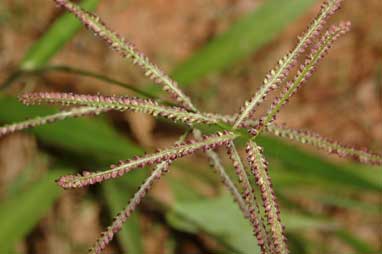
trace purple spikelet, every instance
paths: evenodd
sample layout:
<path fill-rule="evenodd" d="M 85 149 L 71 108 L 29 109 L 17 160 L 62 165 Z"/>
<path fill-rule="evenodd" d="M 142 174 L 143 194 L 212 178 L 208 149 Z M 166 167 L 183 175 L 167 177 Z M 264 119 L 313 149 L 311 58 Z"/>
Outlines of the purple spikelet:
<path fill-rule="evenodd" d="M 102 109 L 90 107 L 82 107 L 80 108 L 76 108 L 69 110 L 59 112 L 51 115 L 38 117 L 21 122 L 4 126 L 0 128 L 0 137 L 22 130 L 39 126 L 55 122 L 69 118 L 91 115 L 99 114 L 99 113 L 107 111 L 107 109 Z"/>
<path fill-rule="evenodd" d="M 274 121 L 282 106 L 288 103 L 290 97 L 294 95 L 297 91 L 312 75 L 316 68 L 318 64 L 323 58 L 336 40 L 343 35 L 349 31 L 351 26 L 350 22 L 342 22 L 337 25 L 330 26 L 330 28 L 321 39 L 319 42 L 312 47 L 311 52 L 304 62 L 300 67 L 297 74 L 293 80 L 288 82 L 281 94 L 277 97 L 276 97 L 266 115 L 260 120 L 260 124 L 250 131 L 254 136 L 258 135 L 268 124 Z"/>
<path fill-rule="evenodd" d="M 214 124 L 218 122 L 218 119 L 213 118 L 211 114 L 203 114 L 196 112 L 190 112 L 183 108 L 172 106 L 164 106 L 151 99 L 144 99 L 136 97 L 118 96 L 87 95 L 74 94 L 72 93 L 43 92 L 39 93 L 30 93 L 20 96 L 20 100 L 27 105 L 31 105 L 45 103 L 67 105 L 65 106 L 76 105 L 88 106 L 105 109 L 109 109 L 123 111 L 127 110 L 149 114 L 155 117 L 163 117 L 171 120 L 185 123 L 191 125 L 196 123 L 209 124 Z"/>
<path fill-rule="evenodd" d="M 97 240 L 93 247 L 89 248 L 89 253 L 96 254 L 100 254 L 105 248 L 113 238 L 115 234 L 119 232 L 126 221 L 136 209 L 148 192 L 152 187 L 155 181 L 159 180 L 161 176 L 168 172 L 171 161 L 165 161 L 158 165 L 152 173 L 140 187 L 123 211 L 122 211 L 114 218 L 112 223 L 101 235 Z"/>
<path fill-rule="evenodd" d="M 81 9 L 78 5 L 66 0 L 54 0 L 57 4 L 73 14 L 84 24 L 87 29 L 94 33 L 94 35 L 105 41 L 107 45 L 109 45 L 111 49 L 123 56 L 124 58 L 131 59 L 132 63 L 142 68 L 145 75 L 156 83 L 163 85 L 163 89 L 169 93 L 175 100 L 183 106 L 193 111 L 197 111 L 189 99 L 179 88 L 177 82 L 173 80 L 154 64 L 141 52 L 130 42 L 128 42 L 118 34 L 110 29 L 99 17 L 94 14 Z"/>
<path fill-rule="evenodd" d="M 382 156 L 378 154 L 370 152 L 365 148 L 357 149 L 353 147 L 346 145 L 341 144 L 334 140 L 327 138 L 323 137 L 316 133 L 306 130 L 298 130 L 284 127 L 273 124 L 271 124 L 266 127 L 267 132 L 271 133 L 277 136 L 290 139 L 301 143 L 311 145 L 317 148 L 325 151 L 329 153 L 338 155 L 339 156 L 353 159 L 362 163 L 373 165 L 382 165 Z"/>
<path fill-rule="evenodd" d="M 57 180 L 57 184 L 64 188 L 79 188 L 91 185 L 121 176 L 135 169 L 160 163 L 166 161 L 172 161 L 192 154 L 200 150 L 205 151 L 214 149 L 220 146 L 225 145 L 231 140 L 237 138 L 236 134 L 226 131 L 225 132 L 221 132 L 212 135 L 204 136 L 202 141 L 199 142 L 191 140 L 176 145 L 170 148 L 159 151 L 157 153 L 145 155 L 140 157 L 138 156 L 127 161 L 121 161 L 116 165 L 112 165 L 110 169 L 106 171 L 96 172 L 90 172 L 86 171 L 81 174 L 63 176 Z"/>
<path fill-rule="evenodd" d="M 247 155 L 247 159 L 250 166 L 256 182 L 260 190 L 261 195 L 265 212 L 270 229 L 272 240 L 276 253 L 282 254 L 286 254 L 289 252 L 287 247 L 285 234 L 284 230 L 284 226 L 281 224 L 280 211 L 272 185 L 271 179 L 268 170 L 268 164 L 263 155 L 262 148 L 256 145 L 254 142 L 250 141 L 247 145 L 246 149 Z"/>
<path fill-rule="evenodd" d="M 301 53 L 305 52 L 306 48 L 312 44 L 315 38 L 317 38 L 330 17 L 331 16 L 335 14 L 340 8 L 343 1 L 344 0 L 327 0 L 320 6 L 320 11 L 316 17 L 310 24 L 304 33 L 300 36 L 298 36 L 298 44 L 304 44 L 304 46 L 300 49 L 300 53 Z M 313 30 L 309 28 L 314 27 L 316 28 Z"/>
<path fill-rule="evenodd" d="M 268 253 L 270 244 L 267 240 L 267 236 L 265 227 L 260 218 L 260 210 L 254 194 L 253 188 L 251 187 L 246 171 L 239 155 L 232 141 L 227 146 L 227 151 L 228 155 L 232 162 L 242 190 L 242 197 L 247 207 L 248 211 L 247 217 L 251 224 L 253 229 L 253 233 L 257 239 L 259 247 L 260 247 L 261 253 Z"/>
<path fill-rule="evenodd" d="M 317 17 L 313 21 L 303 35 L 299 37 L 296 47 L 277 62 L 276 67 L 269 72 L 266 76 L 261 87 L 256 94 L 241 107 L 234 125 L 235 128 L 239 127 L 243 127 L 244 121 L 251 118 L 254 115 L 256 107 L 265 99 L 269 92 L 279 87 L 279 86 L 287 77 L 291 69 L 296 65 L 298 56 L 305 52 L 306 48 L 310 46 L 315 38 L 318 36 L 328 18 L 338 10 L 342 1 L 340 0 L 328 0 L 321 6 L 321 10 Z"/>

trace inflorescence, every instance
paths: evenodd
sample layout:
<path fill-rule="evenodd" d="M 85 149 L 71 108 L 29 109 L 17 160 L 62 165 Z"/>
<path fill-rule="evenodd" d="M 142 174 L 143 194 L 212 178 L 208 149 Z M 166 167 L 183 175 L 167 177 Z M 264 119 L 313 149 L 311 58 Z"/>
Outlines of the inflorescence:
<path fill-rule="evenodd" d="M 83 95 L 68 93 L 30 93 L 20 96 L 20 101 L 26 105 L 43 104 L 58 104 L 70 108 L 52 115 L 43 116 L 18 123 L 0 127 L 0 137 L 20 130 L 50 123 L 68 118 L 102 113 L 112 110 L 141 112 L 157 117 L 162 117 L 188 125 L 193 129 L 191 138 L 186 140 L 180 139 L 174 146 L 149 154 L 120 162 L 103 171 L 85 171 L 80 174 L 63 176 L 57 180 L 57 184 L 64 188 L 78 188 L 98 183 L 121 176 L 135 169 L 154 165 L 155 169 L 140 187 L 124 210 L 117 215 L 111 225 L 102 234 L 91 249 L 89 253 L 100 253 L 113 238 L 150 189 L 154 182 L 169 170 L 170 165 L 177 159 L 202 151 L 209 157 L 211 164 L 251 225 L 262 254 L 288 254 L 288 250 L 284 227 L 280 217 L 280 210 L 269 173 L 268 164 L 263 154 L 263 150 L 256 142 L 256 137 L 263 132 L 310 145 L 327 152 L 354 159 L 366 164 L 382 165 L 382 156 L 365 150 L 350 147 L 308 131 L 295 130 L 273 123 L 280 110 L 304 83 L 306 83 L 335 41 L 350 30 L 350 22 L 341 22 L 324 30 L 326 22 L 340 7 L 342 0 L 325 0 L 319 13 L 298 40 L 296 47 L 279 60 L 276 65 L 266 76 L 261 87 L 256 94 L 243 104 L 238 114 L 225 116 L 217 114 L 200 112 L 187 96 L 179 88 L 178 84 L 162 71 L 132 44 L 113 31 L 96 15 L 83 10 L 77 5 L 67 0 L 54 0 L 57 4 L 73 14 L 92 32 L 114 50 L 130 60 L 144 71 L 145 75 L 158 84 L 174 99 L 178 106 L 163 105 L 155 100 L 135 97 L 117 96 Z M 225 148 L 233 164 L 238 180 L 238 185 L 229 177 L 218 156 L 213 150 L 220 147 Z M 268 111 L 261 117 L 255 120 L 254 113 L 270 92 L 277 89 L 281 90 L 270 106 Z M 247 159 L 243 161 L 234 142 L 239 138 L 247 139 L 246 151 Z M 199 125 L 214 125 L 224 130 L 215 134 L 203 135 Z M 287 82 L 290 71 L 298 65 L 299 60 L 303 63 L 298 67 L 296 76 Z M 254 192 L 256 187 L 260 192 L 261 200 L 256 200 Z M 299 59 L 306 50 L 310 50 L 305 59 Z M 251 177 L 258 186 L 251 186 Z M 260 211 L 261 206 L 264 212 Z"/>

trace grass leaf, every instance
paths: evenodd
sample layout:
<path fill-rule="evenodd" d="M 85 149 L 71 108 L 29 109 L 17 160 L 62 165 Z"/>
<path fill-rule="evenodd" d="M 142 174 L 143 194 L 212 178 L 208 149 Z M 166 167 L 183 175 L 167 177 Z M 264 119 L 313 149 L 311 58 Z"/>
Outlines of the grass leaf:
<path fill-rule="evenodd" d="M 15 195 L 4 201 L 0 205 L 0 253 L 5 253 L 6 250 L 12 249 L 15 244 L 26 236 L 40 220 L 52 206 L 59 196 L 62 191 L 53 181 L 63 174 L 68 173 L 68 170 L 60 169 L 58 170 L 51 170 L 35 183 L 26 190 Z"/>
<path fill-rule="evenodd" d="M 213 235 L 218 241 L 235 253 L 251 254 L 255 253 L 259 253 L 259 248 L 253 237 L 250 224 L 245 220 L 237 206 L 232 202 L 232 198 L 226 194 L 217 198 L 208 199 L 196 201 L 195 200 L 187 201 L 178 201 L 173 206 L 166 218 L 170 218 L 169 223 L 176 222 L 172 226 L 177 227 L 178 230 L 183 230 L 181 225 L 185 225 L 184 231 L 196 230 L 189 226 L 189 222 L 198 227 L 200 231 Z M 287 230 L 298 231 L 306 229 L 321 229 L 336 228 L 336 224 L 324 219 L 317 219 L 312 217 L 289 213 L 284 211 L 282 218 L 286 225 Z M 182 220 L 188 223 L 181 223 Z M 178 216 L 176 220 L 173 217 Z"/>
<path fill-rule="evenodd" d="M 241 18 L 225 32 L 215 38 L 197 52 L 190 58 L 176 68 L 173 73 L 173 78 L 179 82 L 183 86 L 196 81 L 208 74 L 215 72 L 221 71 L 232 65 L 236 62 L 247 57 L 276 37 L 286 27 L 316 2 L 315 0 L 271 0 L 266 2 L 247 15 Z"/>
<path fill-rule="evenodd" d="M 66 43 L 71 40 L 76 33 L 82 26 L 80 22 L 75 19 L 71 14 L 65 13 L 52 24 L 48 31 L 46 31 L 42 37 L 33 44 L 22 60 L 19 67 L 22 70 L 34 70 L 46 64 L 55 54 L 59 52 Z M 80 5 L 84 8 L 88 10 L 94 10 L 100 0 L 83 0 Z"/>

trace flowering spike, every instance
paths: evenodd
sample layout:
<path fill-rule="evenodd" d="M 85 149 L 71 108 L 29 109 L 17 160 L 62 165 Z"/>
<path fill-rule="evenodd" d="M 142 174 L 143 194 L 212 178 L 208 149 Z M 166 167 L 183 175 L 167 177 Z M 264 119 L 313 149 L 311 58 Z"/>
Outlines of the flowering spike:
<path fill-rule="evenodd" d="M 235 169 L 235 172 L 238 177 L 242 190 L 242 197 L 248 209 L 248 215 L 247 217 L 252 225 L 254 234 L 257 239 L 260 248 L 262 253 L 269 253 L 269 247 L 270 243 L 267 242 L 267 237 L 266 230 L 264 225 L 260 219 L 260 211 L 255 197 L 253 188 L 252 188 L 248 178 L 247 173 L 240 157 L 232 140 L 227 146 L 227 152 L 232 162 Z"/>
<path fill-rule="evenodd" d="M 133 62 L 143 68 L 147 76 L 156 82 L 164 85 L 164 89 L 185 107 L 196 112 L 198 112 L 190 100 L 179 88 L 177 82 L 173 80 L 162 72 L 156 65 L 152 64 L 146 56 L 142 53 L 138 52 L 133 44 L 126 41 L 117 34 L 109 29 L 97 16 L 83 10 L 76 5 L 66 0 L 55 0 L 56 3 L 71 12 L 90 30 L 97 36 L 104 40 L 114 50 L 118 52 L 127 58 L 131 58 Z M 217 163 L 219 157 L 215 156 L 211 160 Z M 211 157 L 214 152 L 208 152 Z"/>
<path fill-rule="evenodd" d="M 100 254 L 106 246 L 113 238 L 116 233 L 121 230 L 122 226 L 141 202 L 156 180 L 159 180 L 161 176 L 168 172 L 171 161 L 165 161 L 156 166 L 155 170 L 152 173 L 140 187 L 131 200 L 130 200 L 128 205 L 113 219 L 113 223 L 104 231 L 98 239 L 93 247 L 89 249 L 89 253 L 94 254 Z"/>
<path fill-rule="evenodd" d="M 326 54 L 333 44 L 338 38 L 346 33 L 350 30 L 350 22 L 342 22 L 337 25 L 330 26 L 330 28 L 321 39 L 311 50 L 311 52 L 305 61 L 300 67 L 293 81 L 288 82 L 284 90 L 273 102 L 265 117 L 262 118 L 257 126 L 250 131 L 253 136 L 257 136 L 267 125 L 275 120 L 277 114 L 283 105 L 284 105 L 288 102 L 290 97 L 296 93 L 297 89 L 301 87 L 312 75 L 316 67 Z"/>
<path fill-rule="evenodd" d="M 279 206 L 277 202 L 276 197 L 274 193 L 270 176 L 268 172 L 268 164 L 263 155 L 262 150 L 258 145 L 251 140 L 247 145 L 246 149 L 248 162 L 250 166 L 256 182 L 260 190 L 261 195 L 265 212 L 271 232 L 272 240 L 274 246 L 274 250 L 279 254 L 286 254 L 289 252 L 286 243 L 286 239 L 284 229 L 281 223 L 280 213 Z"/>
<path fill-rule="evenodd" d="M 132 43 L 128 42 L 119 35 L 108 28 L 96 15 L 89 13 L 67 0 L 55 0 L 56 3 L 71 12 L 91 31 L 97 36 L 104 40 L 111 48 L 126 58 L 131 58 L 134 64 L 136 64 L 142 68 L 147 76 L 157 83 L 164 85 L 164 90 L 168 92 L 176 101 L 181 103 L 181 105 L 193 111 L 198 112 L 190 100 L 179 88 L 178 84 L 162 71 L 146 57 L 143 53 L 139 52 Z M 216 162 L 217 158 L 211 159 Z"/>
<path fill-rule="evenodd" d="M 31 93 L 22 95 L 20 99 L 23 103 L 29 105 L 31 104 L 48 103 L 68 105 L 81 105 L 94 107 L 104 109 L 110 109 L 123 111 L 126 110 L 131 110 L 136 112 L 140 112 L 152 115 L 155 117 L 160 116 L 172 120 L 186 123 L 191 125 L 195 123 L 203 123 L 214 124 L 219 122 L 207 114 L 205 115 L 199 113 L 189 112 L 183 108 L 171 106 L 173 107 L 159 105 L 156 101 L 149 99 L 144 99 L 135 97 L 117 96 L 86 95 L 81 95 L 69 93 L 57 93 L 55 92 L 51 93 L 43 92 L 41 93 Z"/>
<path fill-rule="evenodd" d="M 286 78 L 291 69 L 295 66 L 297 57 L 305 51 L 305 50 L 319 34 L 326 21 L 340 6 L 341 0 L 327 0 L 322 6 L 319 14 L 313 21 L 304 34 L 299 39 L 295 49 L 279 60 L 275 68 L 270 71 L 266 76 L 263 82 L 263 85 L 255 95 L 241 107 L 239 115 L 234 125 L 235 128 L 240 127 L 246 119 L 251 118 L 254 113 L 255 109 L 265 98 L 270 91 L 276 89 Z"/>
<path fill-rule="evenodd" d="M 142 68 L 146 76 L 157 83 L 163 85 L 163 89 L 167 92 L 183 106 L 193 111 L 197 111 L 190 100 L 179 88 L 177 82 L 173 80 L 148 59 L 142 52 L 139 52 L 135 46 L 110 29 L 99 17 L 94 14 L 84 10 L 82 8 L 68 0 L 54 0 L 57 4 L 73 14 L 85 25 L 85 27 L 107 43 L 111 49 L 121 54 L 124 58 L 131 59 L 132 62 Z"/>
<path fill-rule="evenodd" d="M 264 130 L 266 133 L 289 139 L 294 140 L 303 144 L 308 144 L 325 151 L 329 153 L 335 154 L 341 157 L 350 158 L 365 164 L 376 165 L 382 165 L 382 156 L 376 153 L 374 153 L 365 148 L 358 149 L 348 145 L 344 145 L 338 142 L 322 136 L 319 134 L 305 130 L 298 130 L 289 128 L 273 123 L 269 123 Z M 233 124 L 237 115 L 203 114 L 212 121 L 217 121 L 229 124 Z M 246 128 L 251 128 L 251 130 L 256 132 L 256 133 L 251 133 L 257 135 L 257 131 L 256 130 L 260 124 L 259 120 L 249 119 L 244 121 L 242 126 Z"/>
<path fill-rule="evenodd" d="M 336 154 L 341 157 L 346 157 L 354 159 L 362 163 L 374 165 L 382 165 L 382 156 L 378 154 L 367 151 L 367 149 L 356 149 L 350 146 L 340 144 L 336 141 L 331 140 L 320 135 L 316 133 L 305 130 L 298 130 L 284 127 L 272 124 L 271 124 L 266 127 L 267 132 L 271 133 L 277 136 L 290 139 L 299 142 L 303 144 L 308 144 L 325 151 L 329 153 Z"/>
<path fill-rule="evenodd" d="M 194 153 L 199 150 L 207 151 L 226 144 L 231 140 L 237 138 L 236 134 L 229 132 L 219 132 L 216 134 L 205 136 L 203 140 L 199 142 L 194 141 L 190 142 L 183 142 L 182 144 L 178 144 L 170 148 L 162 150 L 156 153 L 145 155 L 140 157 L 138 156 L 127 161 L 122 161 L 117 165 L 112 165 L 109 170 L 91 173 L 86 171 L 78 175 L 69 175 L 61 177 L 57 180 L 57 184 L 64 188 L 79 188 L 101 182 L 113 178 L 119 177 L 127 173 L 136 168 L 140 168 L 151 165 L 160 163 L 164 161 L 174 160 Z"/>
<path fill-rule="evenodd" d="M 74 108 L 66 111 L 62 111 L 51 115 L 46 116 L 38 117 L 21 122 L 4 126 L 0 128 L 0 137 L 18 131 L 43 125 L 51 123 L 69 118 L 82 116 L 96 114 L 106 111 L 105 109 L 101 109 L 92 107 L 80 107 L 78 108 Z"/>
<path fill-rule="evenodd" d="M 145 75 L 152 79 L 157 83 L 164 85 L 164 90 L 168 92 L 173 97 L 183 106 L 196 112 L 198 112 L 190 100 L 179 88 L 177 82 L 173 80 L 159 69 L 156 65 L 152 64 L 146 56 L 142 53 L 138 52 L 133 44 L 126 41 L 117 34 L 109 29 L 98 17 L 93 14 L 87 12 L 70 2 L 65 0 L 55 0 L 56 3 L 74 14 L 90 30 L 97 36 L 104 40 L 114 50 L 118 52 L 127 58 L 131 58 L 133 62 L 144 69 Z M 208 155 L 218 169 L 216 170 L 220 171 L 220 167 L 218 165 L 219 160 L 212 151 L 208 151 Z"/>

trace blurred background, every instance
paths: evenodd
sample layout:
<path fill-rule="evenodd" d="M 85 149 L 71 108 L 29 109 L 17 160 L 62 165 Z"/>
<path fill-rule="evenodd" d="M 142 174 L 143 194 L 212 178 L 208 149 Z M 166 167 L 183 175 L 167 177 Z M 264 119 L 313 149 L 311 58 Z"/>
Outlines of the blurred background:
<path fill-rule="evenodd" d="M 116 213 L 123 208 L 151 169 L 141 169 L 120 179 L 84 189 L 62 191 L 53 182 L 59 176 L 84 169 L 103 169 L 111 163 L 162 147 L 170 146 L 184 131 L 184 127 L 136 113 L 111 113 L 102 116 L 68 120 L 0 138 L 0 253 L 34 254 L 45 253 L 85 253 Z M 86 9 L 95 10 L 116 31 L 133 42 L 157 64 L 179 81 L 198 107 L 204 111 L 228 114 L 236 112 L 241 105 L 260 85 L 265 75 L 286 52 L 293 48 L 297 38 L 316 14 L 322 1 L 316 0 L 152 0 L 148 1 L 128 0 L 82 0 Z M 16 96 L 25 92 L 44 91 L 135 95 L 132 91 L 104 81 L 79 75 L 78 69 L 109 77 L 156 95 L 162 96 L 157 86 L 152 86 L 139 69 L 109 49 L 71 17 L 56 7 L 52 0 L 1 0 L 0 5 L 0 119 L 1 125 L 55 112 L 55 107 L 25 107 L 17 101 Z M 361 165 L 280 139 L 264 136 L 260 141 L 270 162 L 270 170 L 281 207 L 291 253 L 362 254 L 380 253 L 382 249 L 382 179 L 381 168 Z M 353 0 L 344 2 L 342 9 L 329 23 L 345 19 L 353 23 L 353 31 L 338 41 L 310 80 L 281 112 L 277 121 L 290 127 L 310 129 L 346 144 L 369 148 L 377 153 L 382 153 L 382 2 L 378 0 Z M 157 183 L 140 207 L 105 253 L 193 254 L 232 253 L 251 254 L 259 252 L 249 226 L 202 154 L 178 161 L 171 168 L 171 172 Z M 223 150 L 219 151 L 227 168 L 233 172 Z"/>

